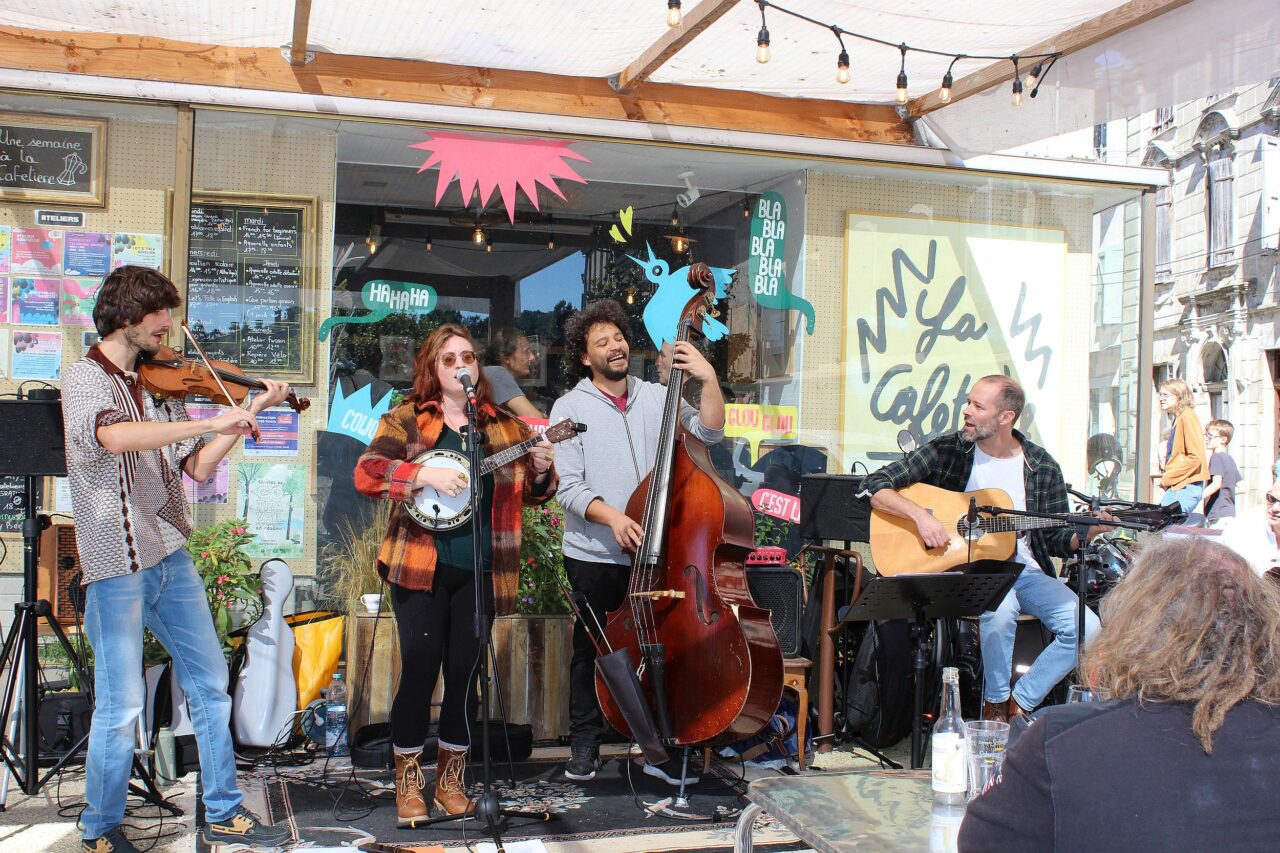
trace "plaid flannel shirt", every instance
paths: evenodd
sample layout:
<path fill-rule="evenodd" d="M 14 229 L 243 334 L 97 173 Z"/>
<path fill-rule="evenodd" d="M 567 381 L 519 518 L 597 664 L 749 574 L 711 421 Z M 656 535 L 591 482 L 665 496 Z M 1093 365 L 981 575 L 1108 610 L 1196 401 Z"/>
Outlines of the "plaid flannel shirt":
<path fill-rule="evenodd" d="M 957 492 L 966 491 L 974 460 L 974 443 L 966 442 L 958 432 L 941 436 L 906 455 L 902 460 L 892 461 L 863 479 L 861 496 L 869 497 L 886 488 L 901 489 L 918 482 Z M 1013 434 L 1023 446 L 1026 510 L 1064 514 L 1069 512 L 1068 494 L 1061 469 L 1049 453 L 1014 429 Z M 1072 554 L 1071 541 L 1074 527 L 1037 529 L 1026 533 L 1035 560 L 1045 572 L 1055 571 L 1050 557 L 1066 557 Z"/>

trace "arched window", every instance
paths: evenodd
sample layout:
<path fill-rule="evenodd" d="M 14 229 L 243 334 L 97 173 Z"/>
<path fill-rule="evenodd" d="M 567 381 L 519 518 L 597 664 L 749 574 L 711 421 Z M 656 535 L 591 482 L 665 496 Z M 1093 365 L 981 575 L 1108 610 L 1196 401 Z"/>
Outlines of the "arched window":
<path fill-rule="evenodd" d="M 1227 402 L 1225 394 L 1229 377 L 1228 361 L 1225 351 L 1215 343 L 1206 345 L 1203 355 L 1203 371 L 1205 386 L 1210 405 L 1210 418 L 1215 419 L 1227 419 Z"/>

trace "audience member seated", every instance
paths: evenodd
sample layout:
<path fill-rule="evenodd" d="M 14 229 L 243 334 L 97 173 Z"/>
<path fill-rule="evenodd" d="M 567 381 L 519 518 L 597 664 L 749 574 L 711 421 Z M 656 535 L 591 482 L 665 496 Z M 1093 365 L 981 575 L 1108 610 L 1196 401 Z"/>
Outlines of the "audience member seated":
<path fill-rule="evenodd" d="M 1210 850 L 1220 853 L 1272 849 L 1280 835 L 1275 772 L 1280 764 L 1280 589 L 1257 576 L 1240 556 L 1209 538 L 1183 537 L 1156 541 L 1142 549 L 1130 572 L 1103 602 L 1102 629 L 1081 663 L 1091 685 L 1113 697 L 1108 701 L 1049 707 L 1008 752 L 1000 782 L 970 803 L 959 835 L 959 851 L 1069 851 Z"/>
<path fill-rule="evenodd" d="M 1277 538 L 1280 533 L 1280 479 L 1277 479 L 1266 492 L 1264 506 L 1255 508 L 1237 515 L 1222 527 L 1222 535 L 1218 541 L 1231 548 L 1246 560 L 1258 575 L 1270 573 L 1273 578 L 1280 579 L 1280 546 Z"/>

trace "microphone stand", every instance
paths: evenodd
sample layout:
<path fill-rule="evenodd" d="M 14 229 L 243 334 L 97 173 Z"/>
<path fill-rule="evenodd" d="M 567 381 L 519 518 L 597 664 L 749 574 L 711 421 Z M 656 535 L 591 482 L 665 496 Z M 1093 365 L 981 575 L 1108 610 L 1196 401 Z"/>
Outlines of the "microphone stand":
<path fill-rule="evenodd" d="M 416 822 L 415 826 L 426 826 L 455 820 L 462 821 L 473 818 L 483 822 L 498 851 L 505 851 L 500 829 L 501 818 L 505 816 L 535 817 L 547 822 L 552 819 L 551 813 L 503 809 L 494 790 L 490 746 L 490 689 L 491 621 L 486 606 L 485 588 L 492 586 L 492 575 L 486 577 L 481 544 L 484 477 L 477 476 L 483 461 L 482 449 L 488 438 L 477 428 L 477 400 L 468 382 L 467 387 L 467 429 L 465 440 L 471 474 L 471 519 L 475 606 L 474 629 L 480 644 L 477 663 L 479 674 L 481 726 L 482 782 L 483 792 L 475 802 L 473 811 L 431 818 Z"/>
<path fill-rule="evenodd" d="M 1133 522 L 1119 521 L 1103 521 L 1094 516 L 1068 513 L 1064 514 L 1011 509 L 993 506 L 976 506 L 977 511 L 993 516 L 1003 515 L 1042 519 L 1060 522 L 1060 526 L 1074 526 L 1077 532 L 1078 546 L 1077 550 L 1078 568 L 1077 587 L 1076 591 L 1078 599 L 1077 621 L 1076 666 L 1078 674 L 1084 643 L 1087 574 L 1086 567 L 1089 528 L 1099 524 L 1142 531 L 1149 530 L 1149 525 Z"/>

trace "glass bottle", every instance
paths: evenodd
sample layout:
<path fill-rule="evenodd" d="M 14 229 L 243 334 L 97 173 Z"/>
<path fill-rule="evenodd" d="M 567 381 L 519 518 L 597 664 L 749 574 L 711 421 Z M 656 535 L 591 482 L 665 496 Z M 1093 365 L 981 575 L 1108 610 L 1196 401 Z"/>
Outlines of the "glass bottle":
<path fill-rule="evenodd" d="M 958 668 L 946 667 L 943 671 L 942 705 L 938 720 L 933 729 L 931 755 L 932 759 L 931 778 L 934 801 L 942 804 L 963 805 L 966 801 L 967 788 L 963 721 L 960 714 L 960 701 Z"/>

